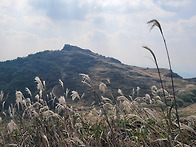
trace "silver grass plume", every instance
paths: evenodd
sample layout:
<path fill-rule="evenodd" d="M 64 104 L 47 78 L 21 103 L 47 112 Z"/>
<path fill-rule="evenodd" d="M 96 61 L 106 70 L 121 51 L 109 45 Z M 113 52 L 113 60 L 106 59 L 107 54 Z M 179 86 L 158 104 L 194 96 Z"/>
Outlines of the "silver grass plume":
<path fill-rule="evenodd" d="M 90 78 L 87 74 L 80 74 L 78 75 L 82 76 L 82 83 L 86 84 L 87 85 L 92 88 L 94 88 L 92 86 L 92 82 Z"/>
<path fill-rule="evenodd" d="M 21 91 L 16 91 L 15 96 L 16 94 L 16 103 L 19 111 L 19 105 L 20 103 L 22 107 L 23 102 L 22 102 L 24 97 Z"/>
<path fill-rule="evenodd" d="M 135 89 L 133 87 L 132 92 L 132 96 L 134 99 L 135 93 Z"/>
<path fill-rule="evenodd" d="M 137 93 L 137 97 L 139 95 L 140 87 L 138 87 L 136 89 Z"/>
<path fill-rule="evenodd" d="M 152 30 L 155 26 L 159 28 L 161 35 L 163 39 L 166 51 L 168 59 L 170 69 L 170 73 L 172 71 L 171 64 L 171 63 L 168 50 L 165 38 L 160 24 L 156 19 L 152 19 L 154 20 L 150 20 L 150 21 L 146 23 L 152 26 L 151 27 L 150 30 Z"/>
<path fill-rule="evenodd" d="M 42 89 L 43 91 L 43 87 L 44 87 L 39 77 L 35 77 L 35 82 L 37 82 L 37 89 L 41 91 Z"/>
<path fill-rule="evenodd" d="M 30 96 L 32 97 L 32 94 L 29 88 L 26 87 L 25 89 Z"/>
<path fill-rule="evenodd" d="M 18 127 L 16 123 L 12 120 L 8 123 L 7 128 L 8 126 L 8 132 L 11 133 L 15 130 L 19 128 Z"/>
<path fill-rule="evenodd" d="M 64 96 L 61 96 L 58 100 L 60 105 L 65 106 L 66 106 L 66 101 Z"/>
<path fill-rule="evenodd" d="M 1 90 L 0 97 L 0 101 L 2 101 L 4 96 L 3 90 L 2 92 Z"/>
<path fill-rule="evenodd" d="M 46 81 L 43 81 L 43 87 L 47 86 L 46 85 Z"/>
<path fill-rule="evenodd" d="M 99 88 L 104 94 L 106 91 L 106 87 L 107 89 L 106 83 L 105 85 L 102 81 L 99 86 Z"/>
<path fill-rule="evenodd" d="M 102 100 L 105 101 L 110 101 L 108 102 L 112 103 L 111 99 L 101 96 Z"/>
<path fill-rule="evenodd" d="M 40 96 L 38 94 L 35 96 L 35 98 L 38 102 L 40 98 Z"/>
<path fill-rule="evenodd" d="M 12 117 L 13 118 L 15 114 L 15 106 L 14 108 L 12 103 L 9 107 L 9 113 L 10 117 Z"/>
<path fill-rule="evenodd" d="M 59 79 L 59 84 L 60 84 L 63 89 L 64 87 L 64 85 L 61 79 Z"/>
<path fill-rule="evenodd" d="M 147 24 L 151 25 L 150 31 L 151 30 L 156 26 L 157 27 L 158 27 L 162 35 L 163 33 L 160 23 L 155 19 L 153 19 L 147 22 Z"/>
<path fill-rule="evenodd" d="M 130 102 L 126 97 L 122 95 L 123 96 L 118 96 L 117 99 L 119 101 L 126 101 Z"/>
<path fill-rule="evenodd" d="M 72 91 L 72 92 L 71 96 L 73 101 L 77 98 L 80 99 L 80 97 L 77 91 Z"/>
<path fill-rule="evenodd" d="M 3 101 L 2 106 L 2 110 L 4 110 L 5 102 L 6 101 Z"/>
<path fill-rule="evenodd" d="M 68 94 L 70 90 L 67 88 L 66 89 L 65 93 L 66 99 L 68 96 Z"/>
<path fill-rule="evenodd" d="M 118 93 L 122 96 L 124 96 L 124 95 L 121 89 L 118 89 Z"/>

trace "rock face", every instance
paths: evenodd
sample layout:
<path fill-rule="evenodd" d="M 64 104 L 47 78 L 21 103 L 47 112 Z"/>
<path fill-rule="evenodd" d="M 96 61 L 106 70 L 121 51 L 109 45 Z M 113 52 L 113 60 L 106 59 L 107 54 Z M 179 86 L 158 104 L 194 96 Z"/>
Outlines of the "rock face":
<path fill-rule="evenodd" d="M 88 74 L 93 81 L 96 86 L 97 90 L 100 82 L 104 82 L 110 88 L 114 95 L 117 95 L 117 90 L 121 89 L 125 95 L 130 95 L 133 88 L 140 87 L 140 95 L 142 96 L 146 93 L 150 93 L 150 88 L 153 84 L 160 88 L 159 78 L 156 69 L 141 68 L 139 67 L 122 64 L 119 60 L 113 58 L 107 57 L 94 53 L 87 49 L 82 49 L 76 46 L 66 44 L 62 50 L 50 51 L 46 51 L 33 54 L 23 58 L 18 58 L 14 60 L 10 61 L 0 62 L 0 90 L 4 91 L 5 95 L 9 93 L 8 98 L 8 103 L 12 103 L 15 99 L 15 91 L 18 90 L 22 91 L 25 96 L 25 87 L 27 87 L 32 91 L 36 91 L 36 84 L 33 79 L 37 76 L 42 80 L 46 81 L 47 90 L 49 91 L 56 85 L 58 85 L 58 80 L 61 79 L 64 83 L 64 87 L 69 89 L 78 91 L 80 93 L 85 93 L 84 100 L 88 100 L 93 101 L 93 94 L 91 90 L 85 85 L 81 82 L 82 78 L 79 74 L 81 73 Z M 190 84 L 192 80 L 185 80 L 175 73 L 175 80 L 176 90 L 180 91 L 179 94 L 184 94 L 182 91 L 186 89 L 186 85 Z M 160 69 L 165 85 L 169 92 L 171 87 L 169 75 L 169 71 L 166 69 Z M 193 82 L 193 88 L 188 90 L 194 90 L 195 82 Z M 107 83 L 109 78 L 111 83 Z M 194 92 L 192 97 L 195 97 Z"/>

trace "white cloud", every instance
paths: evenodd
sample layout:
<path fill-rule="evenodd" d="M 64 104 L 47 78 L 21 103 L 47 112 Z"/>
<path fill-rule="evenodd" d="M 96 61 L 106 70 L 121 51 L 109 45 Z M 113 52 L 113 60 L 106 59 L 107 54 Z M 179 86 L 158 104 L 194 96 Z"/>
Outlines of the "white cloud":
<path fill-rule="evenodd" d="M 181 15 L 177 9 L 174 10 L 170 7 L 183 7 L 184 11 L 186 10 L 186 6 L 193 2 L 189 0 L 181 0 L 183 1 L 172 0 L 168 1 L 164 0 L 159 0 L 156 2 L 153 0 L 110 0 L 56 0 L 23 0 L 19 1 L 11 0 L 3 0 L 0 4 L 0 41 L 2 54 L 0 56 L 0 60 L 12 59 L 18 56 L 25 56 L 30 53 L 41 51 L 45 49 L 61 49 L 65 42 L 67 43 L 79 46 L 83 48 L 88 48 L 96 52 L 107 56 L 111 56 L 119 59 L 125 63 L 132 65 L 147 66 L 155 67 L 150 60 L 146 59 L 145 56 L 150 56 L 141 46 L 145 44 L 152 48 L 156 53 L 159 58 L 161 66 L 167 67 L 163 45 L 159 32 L 154 30 L 150 33 L 146 22 L 153 18 L 157 19 L 161 22 L 172 55 L 176 55 L 174 52 L 176 48 L 179 50 L 178 55 L 180 57 L 174 57 L 176 67 L 181 67 L 179 62 L 183 55 L 182 47 L 189 46 L 191 54 L 186 56 L 190 56 L 191 62 L 195 59 L 192 58 L 195 51 L 192 51 L 196 32 L 195 26 L 196 24 L 196 16 L 191 13 L 191 18 L 181 17 Z M 183 67 L 187 66 L 185 61 Z M 178 68 L 179 72 L 182 68 Z"/>
<path fill-rule="evenodd" d="M 179 19 L 178 23 L 176 24 L 178 25 L 184 28 L 182 29 L 186 31 L 187 30 L 191 31 L 190 30 L 194 31 L 192 30 L 196 31 L 193 29 L 195 29 L 196 23 L 196 15 L 194 15 L 189 19 Z"/>
<path fill-rule="evenodd" d="M 41 30 L 45 29 L 43 30 L 47 29 L 51 29 L 52 26 L 53 28 L 53 22 L 51 21 L 52 20 L 44 16 L 25 16 L 23 17 L 24 23 L 25 25 L 32 28 L 43 29 Z"/>
<path fill-rule="evenodd" d="M 29 8 L 28 4 L 28 0 L 22 0 L 18 1 L 12 0 L 1 0 L 0 7 L 3 8 L 4 7 L 5 8 L 9 8 L 9 11 L 13 11 L 20 12 L 24 11 Z"/>
<path fill-rule="evenodd" d="M 4 12 L 6 11 L 0 8 L 0 18 L 1 22 L 0 20 L 0 25 L 6 25 L 12 22 L 13 23 L 17 22 L 16 21 L 16 19 L 14 17 L 10 16 Z"/>
<path fill-rule="evenodd" d="M 191 1 L 189 0 L 158 0 L 159 5 L 164 5 L 174 7 L 183 7 L 189 4 L 190 4 Z"/>

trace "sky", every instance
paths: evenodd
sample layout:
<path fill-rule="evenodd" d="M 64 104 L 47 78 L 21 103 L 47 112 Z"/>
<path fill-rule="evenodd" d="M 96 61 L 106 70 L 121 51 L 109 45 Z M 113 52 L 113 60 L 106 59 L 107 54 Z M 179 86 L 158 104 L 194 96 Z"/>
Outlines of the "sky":
<path fill-rule="evenodd" d="M 85 49 L 89 49 L 94 52 L 105 56 L 115 58 L 126 64 L 142 67 L 147 67 L 154 68 L 155 66 L 150 53 L 141 47 L 145 45 L 152 49 L 156 56 L 160 67 L 164 68 L 168 68 L 167 58 L 163 42 L 158 27 L 150 31 L 150 26 L 146 23 L 153 19 L 158 20 L 162 27 L 167 43 L 172 65 L 173 71 L 186 78 L 196 77 L 196 0 L 22 0 L 18 1 L 14 0 L 0 0 L 0 61 L 12 60 L 18 57 L 24 57 L 30 54 L 46 50 L 59 50 L 63 48 L 64 44 L 71 44 Z"/>

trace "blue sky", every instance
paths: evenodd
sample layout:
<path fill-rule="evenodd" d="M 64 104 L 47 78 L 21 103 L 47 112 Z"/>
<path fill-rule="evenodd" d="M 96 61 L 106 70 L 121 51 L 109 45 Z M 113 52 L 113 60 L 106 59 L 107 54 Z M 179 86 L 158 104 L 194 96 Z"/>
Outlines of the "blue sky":
<path fill-rule="evenodd" d="M 18 1 L 14 0 L 1 0 L 0 5 L 0 61 L 10 60 L 19 57 L 27 56 L 29 54 L 45 50 L 54 50 L 61 49 L 65 44 L 69 44 L 92 50 L 94 52 L 107 56 L 116 58 L 126 64 L 144 67 L 155 67 L 154 63 L 150 60 L 151 56 L 148 51 L 144 50 L 141 46 L 146 45 L 152 49 L 157 56 L 160 67 L 168 68 L 167 59 L 161 36 L 157 28 L 150 31 L 150 27 L 145 23 L 152 19 L 156 19 L 161 23 L 166 39 L 170 53 L 173 70 L 184 77 L 196 77 L 196 4 L 196 0 L 54 0 L 22 0 Z"/>

